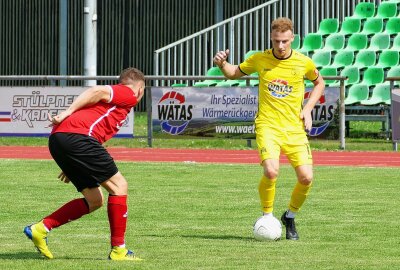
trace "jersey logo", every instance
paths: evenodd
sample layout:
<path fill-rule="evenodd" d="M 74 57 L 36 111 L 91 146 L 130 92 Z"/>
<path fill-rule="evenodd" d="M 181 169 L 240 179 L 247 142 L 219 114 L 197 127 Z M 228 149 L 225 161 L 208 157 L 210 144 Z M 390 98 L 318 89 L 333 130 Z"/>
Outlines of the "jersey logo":
<path fill-rule="evenodd" d="M 293 86 L 288 85 L 288 83 L 286 80 L 280 79 L 275 79 L 268 84 L 268 89 L 272 96 L 279 98 L 283 98 L 290 94 L 293 90 Z"/>
<path fill-rule="evenodd" d="M 127 115 L 126 119 L 123 120 L 116 124 L 116 126 L 118 130 L 125 126 L 127 126 L 129 122 L 129 118 Z"/>

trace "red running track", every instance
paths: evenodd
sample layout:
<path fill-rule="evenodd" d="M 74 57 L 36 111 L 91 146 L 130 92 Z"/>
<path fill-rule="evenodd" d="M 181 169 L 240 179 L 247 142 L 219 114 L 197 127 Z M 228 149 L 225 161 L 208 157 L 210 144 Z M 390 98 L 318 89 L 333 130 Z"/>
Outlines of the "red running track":
<path fill-rule="evenodd" d="M 116 148 L 110 147 L 108 150 L 116 161 L 122 161 L 153 162 L 179 162 L 224 163 L 258 164 L 259 160 L 257 151 L 253 150 L 232 150 L 176 149 L 134 148 Z M 378 167 L 382 166 L 389 167 L 400 167 L 400 154 L 397 152 L 357 152 L 339 151 L 335 152 L 319 151 L 314 151 L 313 154 L 314 165 L 339 166 L 355 166 Z M 13 159 L 52 159 L 47 147 L 9 146 L 4 146 L 0 148 L 0 158 Z M 286 157 L 281 157 L 282 164 L 288 163 Z"/>

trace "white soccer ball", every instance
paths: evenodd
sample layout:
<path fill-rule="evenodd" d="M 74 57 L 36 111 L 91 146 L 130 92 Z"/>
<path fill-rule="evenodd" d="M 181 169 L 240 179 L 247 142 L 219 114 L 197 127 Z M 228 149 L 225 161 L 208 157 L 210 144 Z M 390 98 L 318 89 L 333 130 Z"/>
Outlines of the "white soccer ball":
<path fill-rule="evenodd" d="M 253 227 L 253 233 L 256 240 L 263 241 L 276 241 L 280 239 L 281 238 L 282 230 L 282 226 L 279 220 L 273 216 L 271 215 L 267 215 L 269 216 L 263 216 L 258 219 L 255 223 Z"/>

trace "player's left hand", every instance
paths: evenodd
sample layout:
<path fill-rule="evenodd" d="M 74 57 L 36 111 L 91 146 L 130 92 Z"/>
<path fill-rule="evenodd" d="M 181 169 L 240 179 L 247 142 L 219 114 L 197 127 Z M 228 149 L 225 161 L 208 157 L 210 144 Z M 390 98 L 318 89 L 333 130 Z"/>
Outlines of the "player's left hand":
<path fill-rule="evenodd" d="M 311 130 L 312 126 L 312 121 L 311 112 L 309 112 L 302 110 L 304 111 L 301 111 L 300 115 L 300 119 L 302 119 L 304 124 L 305 129 L 307 132 Z"/>
<path fill-rule="evenodd" d="M 69 183 L 70 181 L 70 179 L 65 175 L 63 171 L 62 170 L 58 177 L 59 179 L 65 183 Z"/>

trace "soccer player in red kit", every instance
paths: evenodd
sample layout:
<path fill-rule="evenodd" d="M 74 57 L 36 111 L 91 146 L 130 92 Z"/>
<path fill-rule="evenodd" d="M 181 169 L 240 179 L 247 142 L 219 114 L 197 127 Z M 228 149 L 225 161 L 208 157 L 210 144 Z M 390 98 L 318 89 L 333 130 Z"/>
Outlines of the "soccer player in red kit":
<path fill-rule="evenodd" d="M 42 255 L 49 259 L 54 258 L 47 245 L 47 235 L 53 229 L 79 218 L 96 210 L 102 206 L 104 200 L 101 185 L 109 193 L 107 209 L 111 235 L 111 251 L 108 259 L 115 260 L 139 260 L 134 253 L 125 247 L 125 234 L 127 222 L 127 197 L 128 183 L 118 169 L 113 159 L 108 152 L 101 144 L 115 135 L 124 123 L 130 110 L 139 102 L 143 95 L 145 86 L 145 79 L 143 73 L 135 68 L 129 68 L 122 71 L 119 78 L 120 83 L 116 85 L 94 86 L 86 90 L 76 98 L 69 108 L 55 116 L 49 116 L 53 129 L 49 138 L 49 149 L 52 156 L 62 171 L 58 178 L 67 183 L 71 181 L 78 191 L 82 193 L 83 197 L 70 201 L 37 223 L 25 227 L 24 232 L 28 238 L 32 240 L 35 246 Z"/>

